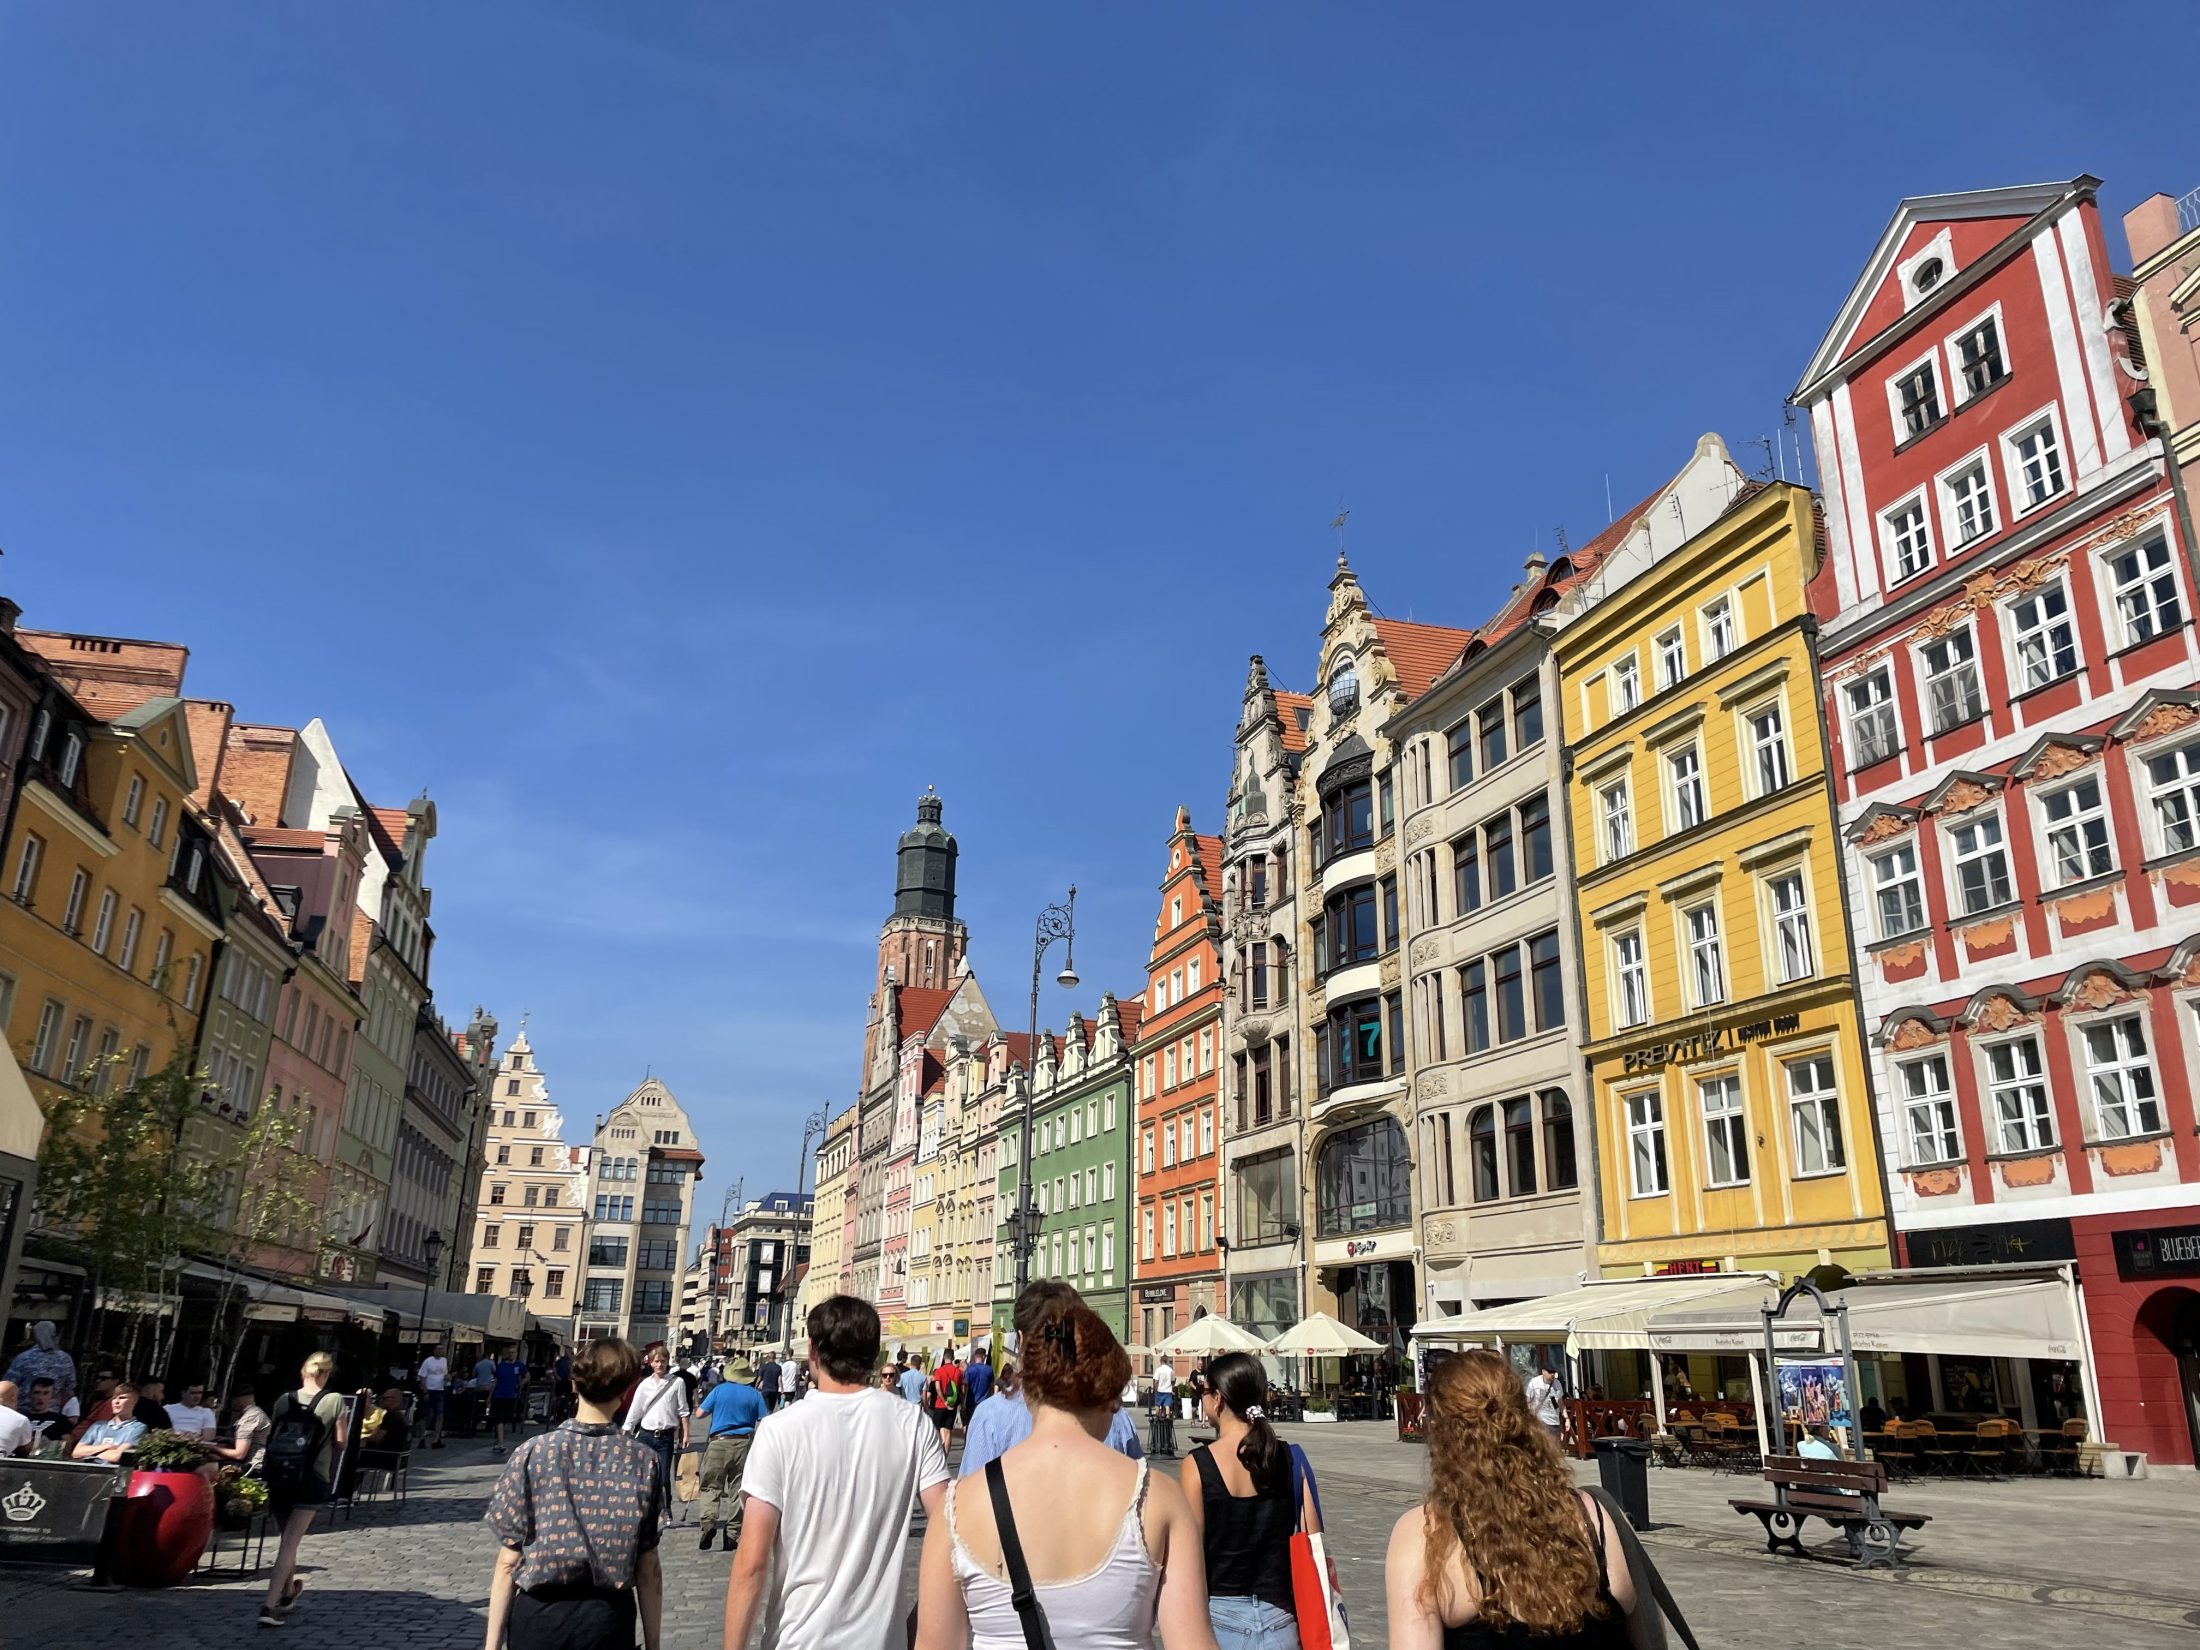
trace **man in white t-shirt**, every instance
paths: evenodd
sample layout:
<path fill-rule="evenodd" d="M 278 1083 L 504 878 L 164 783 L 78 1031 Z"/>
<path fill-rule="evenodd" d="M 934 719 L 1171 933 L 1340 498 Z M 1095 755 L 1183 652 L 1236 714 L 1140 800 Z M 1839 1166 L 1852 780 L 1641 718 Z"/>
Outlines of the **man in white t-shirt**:
<path fill-rule="evenodd" d="M 30 1453 L 39 1435 L 37 1428 L 21 1411 L 21 1399 L 15 1382 L 0 1379 L 0 1458 Z"/>
<path fill-rule="evenodd" d="M 808 1314 L 811 1385 L 807 1400 L 774 1413 L 759 1424 L 744 1472 L 745 1520 L 726 1594 L 724 1645 L 746 1650 L 758 1608 L 764 1606 L 764 1642 L 778 1650 L 897 1650 L 906 1641 L 898 1602 L 912 1508 L 920 1499 L 928 1518 L 941 1517 L 949 1468 L 935 1428 L 921 1408 L 870 1385 L 881 1347 L 876 1309 L 856 1297 L 835 1295 Z"/>
<path fill-rule="evenodd" d="M 438 1348 L 422 1359 L 418 1375 L 423 1400 L 420 1417 L 421 1436 L 432 1438 L 431 1447 L 444 1447 L 445 1408 L 449 1374 L 449 1363 Z"/>
<path fill-rule="evenodd" d="M 1526 1384 L 1525 1397 L 1532 1416 L 1556 1438 L 1562 1433 L 1562 1418 L 1559 1397 L 1559 1382 L 1555 1373 L 1548 1369 L 1540 1369 Z"/>
<path fill-rule="evenodd" d="M 219 1418 L 215 1411 L 205 1404 L 205 1389 L 203 1383 L 193 1383 L 183 1387 L 180 1401 L 167 1406 L 172 1430 L 182 1436 L 213 1442 L 219 1427 Z"/>

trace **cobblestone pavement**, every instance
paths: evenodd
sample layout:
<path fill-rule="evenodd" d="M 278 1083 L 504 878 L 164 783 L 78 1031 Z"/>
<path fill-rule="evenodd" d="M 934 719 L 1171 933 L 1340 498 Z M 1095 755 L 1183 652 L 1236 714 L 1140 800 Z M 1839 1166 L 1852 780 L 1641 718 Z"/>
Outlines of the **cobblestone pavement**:
<path fill-rule="evenodd" d="M 2200 1481 L 2189 1475 L 2137 1484 L 2034 1482 L 1905 1486 L 1895 1504 L 1931 1515 L 1906 1577 L 1862 1576 L 1839 1566 L 1767 1556 L 1754 1524 L 1725 1505 L 1752 1481 L 1689 1471 L 1653 1471 L 1651 1546 L 1706 1649 L 1946 1650 L 1955 1639 L 1980 1647 L 2112 1641 L 2122 1650 L 2200 1650 Z M 323 1650 L 469 1650 L 480 1644 L 492 1543 L 479 1518 L 500 1462 L 479 1445 L 418 1455 L 411 1497 L 401 1511 L 379 1505 L 311 1536 L 306 1549 L 307 1590 L 285 1635 L 259 1633 L 253 1624 L 264 1578 L 198 1580 L 163 1593 L 89 1592 L 77 1576 L 25 1569 L 0 1569 L 0 1645 L 76 1650 L 155 1644 L 166 1650 L 232 1650 L 242 1643 L 303 1641 Z M 1418 1495 L 1424 1456 L 1372 1424 L 1286 1428 L 1308 1451 L 1318 1474 L 1358 1643 L 1384 1644 L 1381 1565 L 1390 1526 Z M 667 1644 L 671 1650 L 718 1650 L 727 1555 L 698 1552 L 692 1526 L 667 1534 Z M 913 1594 L 915 1543 L 904 1584 Z"/>

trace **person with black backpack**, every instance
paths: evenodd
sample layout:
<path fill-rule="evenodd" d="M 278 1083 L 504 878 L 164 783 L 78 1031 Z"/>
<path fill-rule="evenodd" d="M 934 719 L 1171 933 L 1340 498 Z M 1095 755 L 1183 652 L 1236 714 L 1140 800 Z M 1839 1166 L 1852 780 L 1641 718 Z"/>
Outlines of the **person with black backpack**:
<path fill-rule="evenodd" d="M 305 1583 L 296 1573 L 302 1542 L 320 1508 L 329 1498 L 337 1461 L 348 1442 L 348 1404 L 342 1396 L 327 1390 L 335 1362 L 326 1351 L 316 1351 L 305 1360 L 298 1389 L 281 1395 L 274 1407 L 260 1474 L 268 1485 L 270 1507 L 280 1531 L 278 1553 L 259 1615 L 261 1628 L 282 1628 Z"/>

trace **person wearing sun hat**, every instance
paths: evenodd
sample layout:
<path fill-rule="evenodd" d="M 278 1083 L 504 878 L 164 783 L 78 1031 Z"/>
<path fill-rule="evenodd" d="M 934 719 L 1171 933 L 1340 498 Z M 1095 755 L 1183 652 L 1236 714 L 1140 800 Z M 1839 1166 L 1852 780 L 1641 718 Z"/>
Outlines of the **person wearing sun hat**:
<path fill-rule="evenodd" d="M 740 1540 L 745 1502 L 741 1483 L 757 1424 L 770 1408 L 755 1384 L 756 1369 L 747 1359 L 735 1358 L 726 1369 L 724 1380 L 705 1394 L 695 1414 L 709 1427 L 701 1468 L 700 1550 L 709 1550 L 723 1523 L 726 1550 L 732 1550 Z"/>

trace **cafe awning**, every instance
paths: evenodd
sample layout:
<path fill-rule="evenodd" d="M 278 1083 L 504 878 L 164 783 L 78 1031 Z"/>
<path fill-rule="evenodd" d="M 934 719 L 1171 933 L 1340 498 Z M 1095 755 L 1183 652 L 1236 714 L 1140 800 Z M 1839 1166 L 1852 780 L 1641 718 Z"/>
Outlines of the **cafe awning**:
<path fill-rule="evenodd" d="M 371 1306 L 309 1286 L 236 1271 L 215 1263 L 193 1261 L 183 1265 L 180 1275 L 185 1280 L 241 1289 L 245 1303 L 244 1316 L 251 1321 L 280 1321 L 357 1322 L 374 1329 L 381 1328 L 383 1307 Z"/>
<path fill-rule="evenodd" d="M 460 1341 L 483 1337 L 492 1342 L 517 1341 L 525 1329 L 528 1316 L 525 1302 L 519 1298 L 430 1289 L 426 1294 L 426 1326 L 430 1331 L 446 1326 Z M 396 1313 L 402 1326 L 418 1329 L 421 1325 L 422 1292 L 417 1285 L 347 1285 L 354 1297 L 375 1301 L 380 1308 Z"/>
<path fill-rule="evenodd" d="M 1411 1333 L 1415 1343 L 1563 1343 L 1570 1354 L 1586 1350 L 1648 1349 L 1648 1325 L 1653 1317 L 1682 1308 L 1719 1307 L 1724 1315 L 1753 1314 L 1759 1305 L 1778 1299 L 1779 1280 L 1770 1273 L 1726 1273 L 1596 1280 L 1557 1294 L 1439 1319 L 1422 1320 Z"/>
<path fill-rule="evenodd" d="M 2086 1354 L 2070 1283 L 2057 1272 L 2029 1269 L 2017 1273 L 1952 1275 L 1914 1271 L 1867 1276 L 1832 1296 L 1834 1304 L 1846 1307 L 1851 1345 L 1858 1352 L 2081 1360 Z M 1721 1303 L 1717 1309 L 1660 1315 L 1649 1326 L 1652 1345 L 1661 1350 L 1727 1348 L 1762 1350 L 1762 1319 L 1754 1312 L 1736 1313 Z M 1802 1354 L 1836 1351 L 1837 1338 L 1827 1334 L 1815 1302 L 1798 1296 L 1777 1325 L 1778 1351 Z"/>

